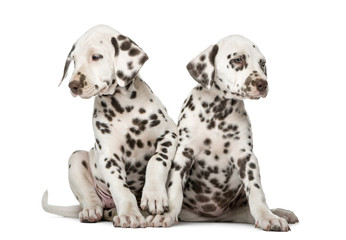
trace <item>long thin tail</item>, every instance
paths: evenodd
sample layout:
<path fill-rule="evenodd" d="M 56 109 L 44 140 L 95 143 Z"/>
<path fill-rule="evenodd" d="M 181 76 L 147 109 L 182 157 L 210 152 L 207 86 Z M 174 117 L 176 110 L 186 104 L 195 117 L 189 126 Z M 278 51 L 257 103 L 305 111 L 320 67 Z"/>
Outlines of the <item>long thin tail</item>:
<path fill-rule="evenodd" d="M 61 206 L 49 205 L 48 202 L 48 190 L 43 194 L 42 199 L 42 207 L 46 212 L 62 216 L 67 217 L 74 218 L 78 218 L 79 216 L 79 212 L 82 210 L 80 206 L 79 205 L 69 206 Z"/>

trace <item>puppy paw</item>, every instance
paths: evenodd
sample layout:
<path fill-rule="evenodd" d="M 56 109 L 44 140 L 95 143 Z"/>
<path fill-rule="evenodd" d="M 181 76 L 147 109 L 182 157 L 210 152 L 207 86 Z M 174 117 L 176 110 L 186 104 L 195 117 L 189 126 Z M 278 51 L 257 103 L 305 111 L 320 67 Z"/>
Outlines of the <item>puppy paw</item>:
<path fill-rule="evenodd" d="M 97 222 L 101 220 L 103 216 L 103 208 L 99 206 L 95 206 L 95 207 L 84 208 L 79 214 L 79 218 L 81 222 L 86 223 L 92 223 Z"/>
<path fill-rule="evenodd" d="M 133 228 L 145 228 L 147 225 L 145 218 L 141 215 L 130 214 L 128 215 L 124 214 L 122 215 L 118 215 L 113 218 L 113 223 L 114 227 Z"/>
<path fill-rule="evenodd" d="M 171 214 L 166 213 L 162 215 L 158 215 L 152 216 L 154 215 L 150 215 L 146 218 L 147 224 L 147 226 L 152 227 L 169 227 L 173 225 L 178 223 L 178 217 Z"/>
<path fill-rule="evenodd" d="M 278 208 L 276 209 L 271 209 L 272 213 L 280 217 L 285 219 L 289 224 L 294 224 L 299 222 L 298 217 L 291 211 L 283 209 Z"/>
<path fill-rule="evenodd" d="M 168 200 L 167 193 L 165 189 L 159 189 L 151 187 L 144 187 L 140 206 L 142 210 L 148 210 L 149 214 L 154 215 L 161 215 L 168 211 Z"/>
<path fill-rule="evenodd" d="M 286 232 L 290 230 L 290 228 L 287 222 L 284 218 L 279 217 L 273 214 L 269 215 L 267 215 L 260 218 L 256 220 L 255 227 L 257 228 L 261 228 L 262 230 L 269 231 L 284 231 Z"/>

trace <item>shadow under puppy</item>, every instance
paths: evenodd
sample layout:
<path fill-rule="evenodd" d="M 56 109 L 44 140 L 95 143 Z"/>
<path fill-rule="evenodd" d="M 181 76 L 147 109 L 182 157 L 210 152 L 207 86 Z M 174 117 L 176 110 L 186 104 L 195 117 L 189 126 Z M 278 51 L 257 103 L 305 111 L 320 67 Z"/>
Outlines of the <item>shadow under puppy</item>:
<path fill-rule="evenodd" d="M 141 48 L 130 39 L 107 26 L 98 25 L 85 33 L 73 46 L 67 58 L 62 80 L 66 77 L 69 66 L 73 60 L 75 67 L 69 85 L 72 95 L 87 98 L 95 97 L 92 122 L 95 136 L 95 146 L 89 151 L 74 151 L 69 160 L 69 180 L 72 191 L 81 205 L 75 206 L 54 206 L 48 204 L 48 191 L 43 195 L 42 204 L 44 210 L 54 214 L 70 217 L 79 217 L 81 222 L 96 222 L 114 215 L 113 222 L 114 226 L 127 227 L 146 227 L 146 221 L 139 209 L 139 205 L 144 210 L 148 209 L 149 214 L 162 214 L 168 210 L 168 201 L 166 187 L 167 176 L 176 150 L 177 142 L 177 127 L 168 115 L 166 109 L 144 81 L 139 77 L 138 72 L 148 58 Z M 116 207 L 116 213 L 105 211 Z"/>
<path fill-rule="evenodd" d="M 199 84 L 191 93 L 185 101 L 178 122 L 178 146 L 176 155 L 173 162 L 168 181 L 169 211 L 163 215 L 152 216 L 149 221 L 151 226 L 170 226 L 179 219 L 183 221 L 217 221 L 251 223 L 263 230 L 286 231 L 290 229 L 288 223 L 296 223 L 298 219 L 293 212 L 281 209 L 270 210 L 267 205 L 260 179 L 260 174 L 258 162 L 253 152 L 253 146 L 251 126 L 249 118 L 244 106 L 243 99 L 258 99 L 267 95 L 268 89 L 266 61 L 256 45 L 242 36 L 235 35 L 224 38 L 216 44 L 211 46 L 194 58 L 187 66 L 189 73 Z"/>

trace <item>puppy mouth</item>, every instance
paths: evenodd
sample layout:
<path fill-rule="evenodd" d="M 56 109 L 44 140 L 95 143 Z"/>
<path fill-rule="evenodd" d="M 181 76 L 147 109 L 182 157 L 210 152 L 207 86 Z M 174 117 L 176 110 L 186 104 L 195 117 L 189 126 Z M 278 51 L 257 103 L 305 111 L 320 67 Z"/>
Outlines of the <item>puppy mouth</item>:
<path fill-rule="evenodd" d="M 81 89 L 79 93 L 75 93 L 72 91 L 70 91 L 71 95 L 74 97 L 78 97 L 78 96 L 83 99 L 90 99 L 90 98 L 98 95 L 102 92 L 106 91 L 107 90 L 107 86 L 103 88 L 99 91 L 93 92 L 97 89 L 91 90 L 84 91 L 87 89 Z"/>
<path fill-rule="evenodd" d="M 110 86 L 105 86 L 105 87 L 100 90 L 100 91 L 95 94 L 96 95 L 101 95 L 107 91 L 109 87 Z"/>
<path fill-rule="evenodd" d="M 266 97 L 268 93 L 267 91 L 262 93 L 261 92 L 251 93 L 246 94 L 246 98 L 257 100 L 261 98 L 266 98 Z"/>

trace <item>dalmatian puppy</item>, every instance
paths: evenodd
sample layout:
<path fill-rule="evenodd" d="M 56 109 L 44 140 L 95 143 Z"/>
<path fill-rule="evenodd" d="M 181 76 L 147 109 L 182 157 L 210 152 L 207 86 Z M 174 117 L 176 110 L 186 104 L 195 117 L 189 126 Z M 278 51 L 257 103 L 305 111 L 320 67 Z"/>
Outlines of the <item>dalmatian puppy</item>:
<path fill-rule="evenodd" d="M 187 66 L 189 73 L 199 83 L 184 102 L 178 122 L 178 148 L 173 162 L 168 181 L 169 211 L 163 215 L 151 216 L 150 225 L 155 226 L 170 226 L 179 219 L 183 221 L 218 221 L 252 223 L 263 230 L 284 231 L 290 230 L 288 223 L 296 223 L 298 219 L 293 212 L 281 209 L 270 210 L 267 205 L 261 183 L 258 161 L 253 152 L 251 125 L 243 103 L 243 99 L 257 99 L 266 97 L 268 90 L 266 63 L 265 59 L 256 45 L 242 36 L 234 35 L 225 38 L 208 48 L 192 60 Z"/>
<path fill-rule="evenodd" d="M 42 206 L 47 212 L 70 217 L 79 217 L 81 222 L 97 222 L 104 218 L 112 216 L 115 212 L 109 211 L 105 217 L 106 210 L 116 208 L 116 212 L 113 221 L 114 226 L 125 227 L 146 227 L 146 221 L 138 206 L 152 214 L 163 214 L 168 208 L 168 199 L 165 185 L 172 160 L 176 151 L 177 141 L 177 129 L 175 124 L 168 115 L 166 109 L 144 81 L 139 77 L 138 72 L 148 58 L 141 48 L 130 39 L 107 26 L 99 25 L 86 32 L 73 46 L 67 58 L 62 81 L 66 76 L 71 61 L 76 65 L 69 84 L 72 95 L 87 98 L 95 97 L 92 121 L 95 135 L 95 146 L 89 151 L 74 151 L 69 160 L 69 180 L 71 188 L 80 205 L 67 207 L 53 206 L 48 204 L 48 192 L 43 195 Z"/>

